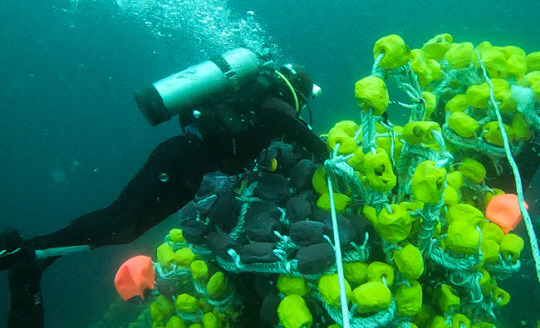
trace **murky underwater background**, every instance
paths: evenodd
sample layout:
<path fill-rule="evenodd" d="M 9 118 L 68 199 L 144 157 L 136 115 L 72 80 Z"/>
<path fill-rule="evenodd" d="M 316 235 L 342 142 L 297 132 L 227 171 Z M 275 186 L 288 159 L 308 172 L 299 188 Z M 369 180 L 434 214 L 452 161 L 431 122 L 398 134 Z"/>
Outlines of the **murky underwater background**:
<path fill-rule="evenodd" d="M 312 103 L 316 132 L 327 131 L 337 120 L 358 118 L 358 110 L 353 94 L 353 85 L 356 80 L 369 74 L 373 60 L 372 49 L 374 41 L 385 35 L 395 33 L 401 35 L 411 48 L 416 48 L 436 34 L 447 32 L 453 35 L 456 42 L 470 41 L 475 44 L 488 39 L 493 45 L 517 45 L 527 52 L 540 51 L 540 3 L 536 1 L 350 1 L 318 0 L 314 1 L 180 0 L 78 0 L 5 0 L 1 2 L 0 55 L 0 230 L 12 225 L 28 237 L 55 231 L 82 214 L 108 205 L 143 164 L 151 150 L 160 142 L 180 132 L 176 119 L 152 129 L 140 113 L 133 99 L 133 90 L 145 83 L 152 82 L 231 47 L 233 43 L 248 42 L 252 48 L 269 49 L 283 62 L 291 61 L 303 64 L 311 71 L 315 82 L 323 88 L 323 95 Z M 45 302 L 47 327 L 87 327 L 99 320 L 117 297 L 112 283 L 116 269 L 128 256 L 139 253 L 151 255 L 165 233 L 175 222 L 172 218 L 131 245 L 111 247 L 61 259 L 45 272 L 42 283 Z M 503 311 L 503 327 L 536 326 L 540 305 L 540 286 L 535 279 L 527 238 L 521 271 L 502 286 L 512 294 L 512 301 Z M 0 327 L 5 326 L 8 304 L 7 275 L 3 272 L 0 281 Z M 537 205 L 539 190 L 537 177 L 527 195 L 532 218 L 540 217 Z M 404 118 L 406 114 L 393 113 L 392 119 Z M 522 225 L 516 232 L 525 238 L 525 230 Z"/>

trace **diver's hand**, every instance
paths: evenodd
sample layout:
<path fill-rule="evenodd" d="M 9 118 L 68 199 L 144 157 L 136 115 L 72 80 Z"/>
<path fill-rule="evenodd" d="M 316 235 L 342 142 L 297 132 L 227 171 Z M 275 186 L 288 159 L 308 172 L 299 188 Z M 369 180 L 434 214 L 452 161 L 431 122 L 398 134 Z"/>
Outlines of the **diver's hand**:
<path fill-rule="evenodd" d="M 9 228 L 0 233 L 0 271 L 6 269 L 23 256 L 24 240 L 16 229 Z"/>
<path fill-rule="evenodd" d="M 7 229 L 0 234 L 0 271 L 5 269 L 8 273 L 8 277 L 10 296 L 10 307 L 8 319 L 8 328 L 44 328 L 44 310 L 40 288 L 41 282 L 41 276 L 46 266 L 47 262 L 36 259 L 35 250 L 29 241 L 25 241 L 15 229 Z"/>
<path fill-rule="evenodd" d="M 55 260 L 52 258 L 42 260 L 38 260 L 33 246 L 30 241 L 25 241 L 17 230 L 11 228 L 3 231 L 0 235 L 0 271 L 6 269 L 8 273 L 8 277 L 10 296 L 10 309 L 8 319 L 8 328 L 44 328 L 44 310 L 40 288 L 41 282 L 41 276 L 45 268 Z"/>

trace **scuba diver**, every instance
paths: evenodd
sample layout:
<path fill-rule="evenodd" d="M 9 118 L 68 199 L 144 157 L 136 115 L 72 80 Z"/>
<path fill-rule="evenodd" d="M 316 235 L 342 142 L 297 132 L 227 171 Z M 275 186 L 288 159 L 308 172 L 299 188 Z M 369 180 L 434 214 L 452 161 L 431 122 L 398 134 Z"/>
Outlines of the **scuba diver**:
<path fill-rule="evenodd" d="M 320 91 L 302 65 L 290 64 L 277 68 L 273 62 L 263 64 L 259 57 L 247 49 L 238 48 L 166 78 L 136 92 L 135 97 L 139 107 L 151 125 L 157 125 L 178 113 L 183 133 L 160 144 L 150 155 L 145 165 L 126 186 L 110 206 L 84 215 L 57 232 L 24 240 L 16 230 L 8 229 L 0 234 L 0 270 L 8 269 L 11 300 L 9 318 L 9 328 L 44 327 L 44 313 L 40 289 L 41 274 L 55 259 L 71 250 L 92 249 L 104 246 L 130 243 L 182 207 L 194 197 L 206 173 L 218 171 L 228 174 L 238 174 L 250 169 L 260 152 L 267 147 L 273 139 L 285 137 L 298 144 L 320 160 L 327 156 L 327 146 L 300 117 L 301 108 L 307 107 L 307 100 Z"/>

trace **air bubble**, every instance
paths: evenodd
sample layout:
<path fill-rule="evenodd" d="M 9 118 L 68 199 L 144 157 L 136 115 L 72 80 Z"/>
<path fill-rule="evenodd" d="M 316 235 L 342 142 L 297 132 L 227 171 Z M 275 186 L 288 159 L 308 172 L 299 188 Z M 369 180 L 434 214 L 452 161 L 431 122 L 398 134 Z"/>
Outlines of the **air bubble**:
<path fill-rule="evenodd" d="M 169 177 L 167 173 L 161 173 L 159 176 L 160 181 L 165 182 L 167 182 L 169 179 Z"/>
<path fill-rule="evenodd" d="M 225 0 L 113 0 L 121 8 L 123 13 L 138 19 L 158 37 L 170 37 L 174 38 L 179 35 L 191 42 L 204 56 L 209 56 L 224 52 L 238 45 L 242 45 L 257 54 L 263 56 L 269 52 L 278 57 L 281 50 L 267 35 L 255 18 L 255 12 L 247 11 L 244 19 L 234 17 Z"/>

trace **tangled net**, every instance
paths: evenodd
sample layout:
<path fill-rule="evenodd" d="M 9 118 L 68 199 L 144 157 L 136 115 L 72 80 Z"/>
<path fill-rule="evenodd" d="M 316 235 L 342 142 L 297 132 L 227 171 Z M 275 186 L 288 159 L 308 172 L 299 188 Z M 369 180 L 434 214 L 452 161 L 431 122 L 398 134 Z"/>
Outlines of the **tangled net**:
<path fill-rule="evenodd" d="M 519 270 L 524 239 L 510 232 L 523 216 L 537 265 L 540 261 L 534 231 L 525 207 L 515 157 L 529 148 L 539 127 L 538 109 L 540 98 L 540 53 L 528 54 L 516 46 L 497 47 L 485 42 L 474 47 L 470 42 L 454 43 L 450 34 L 441 34 L 430 40 L 420 49 L 410 50 L 400 36 L 391 35 L 375 42 L 372 74 L 356 82 L 355 94 L 361 110 L 359 123 L 351 120 L 338 122 L 326 136 L 332 155 L 323 165 L 317 164 L 307 155 L 295 153 L 290 145 L 277 143 L 261 154 L 254 171 L 231 178 L 214 174 L 206 178 L 196 200 L 180 211 L 180 229 L 173 229 L 157 251 L 158 296 L 149 308 L 154 327 L 235 327 L 248 307 L 245 302 L 246 283 L 261 300 L 259 318 L 260 326 L 295 328 L 317 326 L 341 327 L 496 327 L 496 310 L 510 301 L 510 294 L 497 286 L 497 281 L 509 278 Z M 409 121 L 403 126 L 394 125 L 383 115 L 389 105 L 402 107 L 410 111 Z M 517 177 L 515 196 L 497 188 L 497 179 L 511 170 Z M 390 100 L 386 85 L 394 82 L 411 100 L 407 103 Z M 502 217 L 489 209 L 501 201 L 510 211 Z M 239 274 L 250 273 L 253 280 L 238 282 Z M 267 282 L 258 291 L 255 281 Z"/>

